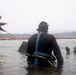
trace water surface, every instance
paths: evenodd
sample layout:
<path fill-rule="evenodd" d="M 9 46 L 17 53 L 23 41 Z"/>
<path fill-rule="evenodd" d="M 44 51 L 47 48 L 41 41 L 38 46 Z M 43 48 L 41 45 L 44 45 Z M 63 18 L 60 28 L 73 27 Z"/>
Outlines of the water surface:
<path fill-rule="evenodd" d="M 53 70 L 49 69 L 44 69 L 46 68 L 42 69 L 44 68 L 38 69 L 32 69 L 34 68 L 30 69 L 26 69 L 27 65 L 27 60 L 26 62 L 27 57 L 24 55 L 18 52 L 18 50 L 23 41 L 27 41 L 25 40 L 5 40 L 1 41 L 0 39 L 0 75 L 76 75 L 76 56 L 73 52 L 73 49 L 76 45 L 76 39 L 57 39 L 57 41 L 60 47 L 64 60 L 64 64 L 61 70 L 57 71 L 57 72 Z M 65 47 L 68 46 L 70 49 L 71 52 L 68 56 L 66 53 Z"/>

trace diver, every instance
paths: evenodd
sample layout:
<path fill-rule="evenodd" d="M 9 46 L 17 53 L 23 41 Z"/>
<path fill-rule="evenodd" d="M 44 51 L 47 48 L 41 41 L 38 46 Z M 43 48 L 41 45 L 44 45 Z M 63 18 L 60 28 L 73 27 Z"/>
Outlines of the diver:
<path fill-rule="evenodd" d="M 74 47 L 74 49 L 73 53 L 75 53 L 76 55 L 76 47 Z"/>
<path fill-rule="evenodd" d="M 49 67 L 51 65 L 47 62 L 50 62 L 51 60 L 51 62 L 56 60 L 57 58 L 57 65 L 63 65 L 63 56 L 62 55 L 59 47 L 54 36 L 52 34 L 48 34 L 48 26 L 47 22 L 43 21 L 39 24 L 37 31 L 39 32 L 35 34 L 34 34 L 29 38 L 27 46 L 27 53 L 28 59 L 27 57 L 28 65 L 42 66 L 47 67 L 45 66 Z"/>
<path fill-rule="evenodd" d="M 68 46 L 64 49 L 66 49 L 67 54 L 70 54 L 70 48 Z"/>

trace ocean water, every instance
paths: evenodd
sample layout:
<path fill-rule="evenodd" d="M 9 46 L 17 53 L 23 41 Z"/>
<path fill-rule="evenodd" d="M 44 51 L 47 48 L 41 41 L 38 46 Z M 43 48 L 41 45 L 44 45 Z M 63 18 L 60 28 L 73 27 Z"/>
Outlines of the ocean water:
<path fill-rule="evenodd" d="M 61 50 L 62 55 L 64 59 L 64 64 L 61 70 L 58 71 L 60 72 L 52 71 L 49 69 L 41 69 L 39 70 L 35 69 L 37 70 L 33 69 L 26 70 L 28 69 L 26 69 L 27 65 L 27 60 L 26 62 L 27 57 L 23 54 L 19 53 L 18 50 L 21 45 L 23 41 L 28 41 L 26 40 L 0 40 L 0 75 L 76 75 L 76 56 L 73 52 L 73 49 L 76 45 L 76 39 L 57 39 L 57 43 L 58 43 Z M 66 53 L 65 47 L 68 46 L 70 49 L 70 53 L 68 56 Z"/>

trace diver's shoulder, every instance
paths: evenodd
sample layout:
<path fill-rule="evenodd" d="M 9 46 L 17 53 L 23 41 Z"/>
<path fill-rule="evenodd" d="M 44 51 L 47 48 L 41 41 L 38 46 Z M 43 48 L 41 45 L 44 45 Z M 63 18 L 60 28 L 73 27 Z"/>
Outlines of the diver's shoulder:
<path fill-rule="evenodd" d="M 38 36 L 37 35 L 37 33 L 33 34 L 30 36 L 30 38 Z"/>

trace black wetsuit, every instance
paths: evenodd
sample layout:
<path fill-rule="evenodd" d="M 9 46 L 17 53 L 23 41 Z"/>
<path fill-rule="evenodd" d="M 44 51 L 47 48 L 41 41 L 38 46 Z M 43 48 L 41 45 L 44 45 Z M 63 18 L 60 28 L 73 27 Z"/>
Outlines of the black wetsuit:
<path fill-rule="evenodd" d="M 60 49 L 58 45 L 54 36 L 50 34 L 44 33 L 43 32 L 40 36 L 38 46 L 38 51 L 41 52 L 51 55 L 52 54 L 52 50 L 54 54 L 57 59 L 58 63 L 59 64 L 63 63 L 63 57 L 62 57 Z M 36 39 L 38 34 L 35 34 L 31 36 L 28 41 L 27 52 L 27 53 L 32 54 L 35 52 Z M 42 65 L 46 65 L 47 63 L 48 62 L 42 59 L 37 59 L 39 60 L 39 64 Z M 30 56 L 29 55 L 27 60 L 31 62 L 33 65 L 34 63 L 34 58 Z M 51 58 L 50 57 L 50 59 L 51 59 Z"/>

